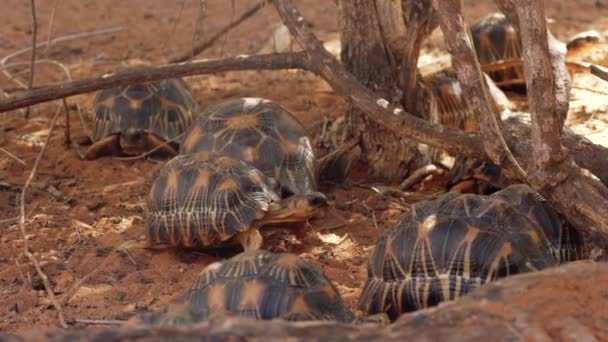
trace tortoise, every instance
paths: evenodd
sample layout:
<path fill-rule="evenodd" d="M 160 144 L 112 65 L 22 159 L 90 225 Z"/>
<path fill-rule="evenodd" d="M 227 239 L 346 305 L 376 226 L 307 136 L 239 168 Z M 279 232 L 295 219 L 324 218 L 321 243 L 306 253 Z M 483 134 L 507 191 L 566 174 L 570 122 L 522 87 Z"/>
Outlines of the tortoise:
<path fill-rule="evenodd" d="M 473 113 L 467 104 L 454 68 L 446 68 L 425 76 L 423 80 L 425 84 L 430 91 L 437 105 L 438 122 L 447 127 L 459 129 L 466 131 L 478 131 L 478 124 Z M 509 181 L 503 174 L 500 168 L 490 161 L 470 158 L 456 157 L 448 176 L 448 186 L 451 191 L 470 192 L 484 194 L 488 194 L 508 185 Z M 485 79 L 497 109 L 503 118 L 511 115 L 512 104 L 502 90 L 498 88 L 491 78 L 484 74 Z"/>
<path fill-rule="evenodd" d="M 320 269 L 307 261 L 295 255 L 286 253 L 273 253 L 263 250 L 242 252 L 229 259 L 211 264 L 200 273 L 192 287 L 184 292 L 176 304 L 172 304 L 159 311 L 142 315 L 139 319 L 149 325 L 176 325 L 203 321 L 223 317 L 244 317 L 261 320 L 282 319 L 291 321 L 324 320 L 351 322 L 355 318 L 352 312 L 344 303 L 335 286 Z"/>
<path fill-rule="evenodd" d="M 259 98 L 236 98 L 224 101 L 210 107 L 197 117 L 186 133 L 180 149 L 181 154 L 205 151 L 213 151 L 242 160 L 254 166 L 268 176 L 277 180 L 281 187 L 282 197 L 305 194 L 317 190 L 321 175 L 324 180 L 340 181 L 344 179 L 352 161 L 352 149 L 354 144 L 349 145 L 317 161 L 310 139 L 304 127 L 296 117 L 286 109 L 270 100 Z"/>
<path fill-rule="evenodd" d="M 471 32 L 478 59 L 481 65 L 491 65 L 499 62 L 523 57 L 520 36 L 502 12 L 495 12 L 482 17 L 471 26 Z M 599 42 L 599 33 L 595 31 L 586 31 L 573 36 L 567 43 L 560 42 L 552 33 L 548 31 L 548 38 L 549 48 L 553 53 L 563 55 L 568 60 L 587 51 Z M 498 70 L 488 71 L 489 76 L 503 89 L 521 90 L 525 85 L 523 66 L 499 66 Z M 567 63 L 567 67 L 571 72 L 580 70 L 580 66 L 574 63 Z"/>
<path fill-rule="evenodd" d="M 91 138 L 83 140 L 84 144 L 92 144 L 85 153 L 85 158 L 90 160 L 106 155 L 139 155 L 154 150 L 157 156 L 176 156 L 179 137 L 191 123 L 197 105 L 190 88 L 186 82 L 178 78 L 149 82 L 140 83 L 98 91 L 94 101 L 94 129 Z"/>
<path fill-rule="evenodd" d="M 158 243 L 179 247 L 210 248 L 229 246 L 239 242 L 245 250 L 254 250 L 260 248 L 263 240 L 259 230 L 263 225 L 291 222 L 301 222 L 323 210 L 327 205 L 327 199 L 322 193 L 314 191 L 282 198 L 280 188 L 275 179 L 266 175 L 249 163 L 235 158 L 214 152 L 199 152 L 175 156 L 162 168 L 152 184 L 147 201 L 145 212 L 147 247 Z"/>
<path fill-rule="evenodd" d="M 446 68 L 430 74 L 423 77 L 423 81 L 432 94 L 437 106 L 439 123 L 447 127 L 460 129 L 467 131 L 476 131 L 478 126 L 473 113 L 468 107 L 459 81 L 454 68 Z M 491 78 L 484 74 L 491 95 L 499 112 L 508 112 L 514 107 L 502 90 L 498 88 Z"/>
<path fill-rule="evenodd" d="M 539 270 L 578 258 L 583 247 L 579 234 L 560 219 L 557 212 L 537 193 L 527 185 L 515 184 L 488 196 L 449 192 L 434 200 L 416 203 L 395 227 L 385 232 L 377 243 L 368 263 L 368 278 L 357 307 L 365 314 L 387 313 L 391 320 L 395 320 L 400 314 L 435 305 L 443 301 L 455 299 L 488 282 L 511 275 Z"/>

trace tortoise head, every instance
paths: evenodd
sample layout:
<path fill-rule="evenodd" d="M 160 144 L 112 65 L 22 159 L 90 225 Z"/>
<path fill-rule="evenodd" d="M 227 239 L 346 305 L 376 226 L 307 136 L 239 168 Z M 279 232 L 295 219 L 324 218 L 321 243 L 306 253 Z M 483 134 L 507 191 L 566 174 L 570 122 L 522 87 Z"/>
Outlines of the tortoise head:
<path fill-rule="evenodd" d="M 277 202 L 270 203 L 267 213 L 263 220 L 263 224 L 267 224 L 289 222 L 296 222 L 303 221 L 320 213 L 326 208 L 328 204 L 326 196 L 319 192 L 311 192 L 303 195 L 296 195 L 285 198 Z"/>
<path fill-rule="evenodd" d="M 568 57 L 569 57 L 584 53 L 586 52 L 598 44 L 600 40 L 600 34 L 596 31 L 592 30 L 579 33 L 570 38 L 566 46 L 567 50 Z"/>
<path fill-rule="evenodd" d="M 128 128 L 120 133 L 120 138 L 119 142 L 122 150 L 125 154 L 134 155 L 140 154 L 146 152 L 147 138 L 149 133 L 144 130 L 135 128 Z"/>

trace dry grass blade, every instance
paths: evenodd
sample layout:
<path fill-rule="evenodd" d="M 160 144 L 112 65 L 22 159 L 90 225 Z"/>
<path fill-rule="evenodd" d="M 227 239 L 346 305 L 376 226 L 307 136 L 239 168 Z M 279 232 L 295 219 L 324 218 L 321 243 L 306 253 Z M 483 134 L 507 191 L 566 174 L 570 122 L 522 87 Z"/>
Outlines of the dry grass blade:
<path fill-rule="evenodd" d="M 22 189 L 20 197 L 20 210 L 19 225 L 24 244 L 24 254 L 34 266 L 38 275 L 43 281 L 44 286 L 50 300 L 54 307 L 58 312 L 59 322 L 62 328 L 67 328 L 63 313 L 63 309 L 56 299 L 53 290 L 53 288 L 47 276 L 43 271 L 38 261 L 31 252 L 27 236 L 25 224 L 25 219 L 26 215 L 25 210 L 25 198 L 27 190 L 34 179 L 39 165 L 47 149 L 59 115 L 61 113 L 62 107 L 60 106 L 57 110 L 51 122 L 46 140 L 42 148 L 35 161 L 29 176 Z"/>

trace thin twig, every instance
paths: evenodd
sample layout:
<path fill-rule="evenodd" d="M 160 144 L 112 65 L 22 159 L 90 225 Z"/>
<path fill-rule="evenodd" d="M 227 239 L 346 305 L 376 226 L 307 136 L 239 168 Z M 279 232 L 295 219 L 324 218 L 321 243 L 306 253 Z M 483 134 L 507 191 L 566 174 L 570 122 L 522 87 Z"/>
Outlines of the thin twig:
<path fill-rule="evenodd" d="M 34 266 L 38 275 L 42 279 L 46 291 L 52 304 L 58 312 L 59 322 L 62 328 L 67 328 L 63 314 L 63 309 L 56 299 L 54 293 L 52 286 L 47 276 L 43 271 L 38 261 L 30 251 L 25 224 L 25 219 L 26 215 L 25 210 L 25 198 L 27 190 L 35 177 L 39 164 L 49 145 L 57 120 L 63 107 L 59 107 L 56 112 L 51 122 L 46 140 L 34 163 L 33 167 L 27 180 L 23 187 L 20 197 L 20 216 L 19 223 L 20 229 L 24 243 L 24 254 Z"/>
<path fill-rule="evenodd" d="M 194 49 L 196 45 L 204 35 L 204 26 L 207 13 L 207 5 L 206 0 L 199 0 L 198 12 L 197 17 L 195 22 L 195 26 L 190 53 L 190 57 L 189 60 L 194 59 L 195 53 L 194 55 L 195 50 Z"/>
<path fill-rule="evenodd" d="M 223 36 L 230 31 L 252 16 L 265 6 L 265 1 L 258 4 L 242 14 L 241 16 L 221 29 L 214 35 L 207 40 L 196 45 L 189 51 L 180 54 L 173 57 L 169 59 L 168 63 L 175 63 L 184 62 L 192 58 L 192 56 L 196 56 L 203 52 L 211 46 Z"/>
<path fill-rule="evenodd" d="M 1 147 L 0 146 L 0 151 L 6 154 L 13 159 L 25 166 L 27 166 L 26 162 L 23 160 L 19 158 L 7 150 Z"/>
<path fill-rule="evenodd" d="M 31 13 L 32 25 L 32 42 L 31 49 L 30 70 L 28 82 L 28 88 L 26 89 L 31 89 L 33 85 L 34 79 L 35 69 L 36 51 L 37 29 L 36 8 L 35 4 L 35 0 L 30 0 Z M 27 107 L 25 113 L 25 119 L 29 118 L 30 111 L 30 107 Z"/>
<path fill-rule="evenodd" d="M 56 66 L 61 69 L 64 73 L 68 81 L 72 81 L 71 73 L 68 67 L 61 63 L 57 61 L 48 59 L 39 59 L 34 62 L 37 64 L 48 64 Z M 90 131 L 83 116 L 81 106 L 77 101 L 76 106 L 77 112 L 80 118 L 81 124 L 84 129 L 87 136 L 91 136 Z M 13 63 L 0 66 L 0 70 L 7 69 L 18 66 L 24 65 L 27 63 L 24 62 L 20 63 Z M 70 127 L 68 107 L 66 107 L 66 132 L 68 135 L 65 137 L 69 138 L 69 132 Z M 62 98 L 63 104 L 65 106 L 68 104 L 66 98 Z M 71 138 L 66 141 L 71 142 Z"/>
<path fill-rule="evenodd" d="M 160 51 L 165 51 L 168 42 L 172 41 L 175 32 L 178 24 L 182 15 L 184 8 L 185 8 L 186 0 L 180 0 L 181 4 L 176 18 L 175 19 L 174 23 L 170 32 L 166 39 L 164 39 L 162 44 L 160 48 Z"/>
<path fill-rule="evenodd" d="M 54 44 L 62 42 L 86 38 L 98 35 L 109 34 L 119 32 L 124 28 L 120 27 L 115 27 L 103 29 L 92 31 L 83 32 L 67 35 L 55 38 L 50 41 L 36 44 L 36 48 L 46 47 L 49 44 Z M 0 64 L 3 65 L 9 60 L 17 56 L 32 50 L 32 47 L 27 47 L 12 53 L 6 56 L 0 60 Z"/>
<path fill-rule="evenodd" d="M 64 133 L 64 143 L 66 146 L 70 146 L 71 144 L 70 123 L 70 116 L 69 107 L 66 98 L 62 98 L 62 102 L 66 117 L 66 121 Z"/>
<path fill-rule="evenodd" d="M 80 324 L 91 325 L 123 325 L 127 323 L 127 321 L 117 320 L 101 320 L 79 319 L 71 319 L 66 322 L 66 323 L 70 325 Z"/>
<path fill-rule="evenodd" d="M 50 16 L 49 23 L 47 31 L 47 40 L 45 49 L 43 53 L 44 54 L 46 55 L 51 45 L 50 43 L 53 32 L 55 15 L 56 14 L 56 10 L 58 6 L 59 0 L 55 0 Z"/>
<path fill-rule="evenodd" d="M 97 35 L 113 33 L 122 30 L 122 26 L 94 31 L 72 34 L 56 38 L 48 42 L 39 43 L 35 45 L 36 48 L 40 48 L 51 44 L 78 39 L 85 38 Z M 5 69 L 6 65 L 9 60 L 27 52 L 33 49 L 31 46 L 17 51 L 3 57 L 0 61 L 0 69 L 5 76 L 11 81 L 15 83 L 23 89 L 27 89 L 27 85 L 16 79 Z"/>
<path fill-rule="evenodd" d="M 171 142 L 175 142 L 183 137 L 185 133 L 182 133 L 178 135 L 171 139 L 166 141 L 150 150 L 143 153 L 135 156 L 125 157 L 114 157 L 114 159 L 123 160 L 135 160 L 139 159 L 144 158 L 153 153 L 159 149 L 170 144 Z"/>

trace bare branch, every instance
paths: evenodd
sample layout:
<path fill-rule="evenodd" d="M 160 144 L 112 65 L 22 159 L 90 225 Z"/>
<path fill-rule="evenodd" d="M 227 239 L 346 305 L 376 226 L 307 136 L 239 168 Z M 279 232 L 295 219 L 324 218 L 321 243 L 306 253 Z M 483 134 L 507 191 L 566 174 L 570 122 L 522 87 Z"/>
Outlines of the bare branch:
<path fill-rule="evenodd" d="M 222 59 L 212 59 L 176 64 L 164 65 L 157 67 L 147 67 L 143 66 L 130 70 L 125 70 L 120 73 L 101 77 L 84 79 L 52 85 L 32 90 L 28 92 L 13 96 L 0 102 L 0 112 L 3 112 L 39 103 L 88 92 L 142 82 L 152 81 L 175 77 L 179 77 L 228 71 L 261 69 L 274 70 L 297 68 L 306 68 L 306 57 L 304 53 L 295 53 L 291 54 L 276 54 L 253 56 L 239 56 Z"/>
<path fill-rule="evenodd" d="M 552 69 L 551 58 L 547 38 L 547 31 L 544 7 L 544 1 L 534 1 L 525 0 L 516 2 L 516 8 L 519 20 L 526 84 L 531 115 L 531 143 L 535 146 L 531 174 L 537 184 L 543 187 L 549 183 L 555 184 L 563 180 L 554 178 L 561 175 L 546 171 L 550 170 L 559 170 L 558 164 L 562 162 L 566 156 L 560 142 L 561 125 L 556 112 L 556 98 L 554 86 L 554 75 Z"/>
<path fill-rule="evenodd" d="M 216 42 L 224 35 L 251 17 L 261 9 L 265 6 L 265 2 L 261 2 L 245 12 L 238 18 L 227 25 L 221 29 L 215 34 L 207 40 L 204 41 L 193 46 L 192 50 L 177 55 L 169 59 L 167 63 L 178 63 L 186 61 L 190 59 L 190 58 L 199 54 L 206 50 Z"/>
<path fill-rule="evenodd" d="M 44 54 L 46 55 L 51 45 L 51 38 L 53 34 L 54 25 L 54 21 L 57 8 L 60 0 L 55 0 L 52 9 L 49 21 L 47 32 L 47 37 L 46 46 L 43 53 Z"/>
<path fill-rule="evenodd" d="M 480 129 L 483 136 L 485 150 L 492 160 L 499 165 L 503 164 L 502 159 L 505 153 L 518 178 L 526 181 L 527 175 L 512 154 L 503 136 L 499 113 L 495 110 L 496 106 L 491 96 L 478 62 L 471 38 L 465 25 L 459 0 L 446 0 L 438 2 L 438 10 L 440 14 L 440 26 L 444 34 L 448 52 L 452 54 L 452 61 L 468 105 L 471 109 L 479 123 Z"/>

